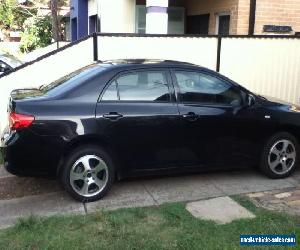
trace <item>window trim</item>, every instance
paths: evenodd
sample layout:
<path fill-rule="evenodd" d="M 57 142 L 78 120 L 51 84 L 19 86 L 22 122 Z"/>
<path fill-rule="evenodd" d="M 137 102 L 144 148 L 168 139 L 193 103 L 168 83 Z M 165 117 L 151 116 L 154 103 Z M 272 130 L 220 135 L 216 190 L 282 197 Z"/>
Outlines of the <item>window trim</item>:
<path fill-rule="evenodd" d="M 98 101 L 98 103 L 160 103 L 164 104 L 169 103 L 167 104 L 176 102 L 176 98 L 174 98 L 175 91 L 174 90 L 174 86 L 172 82 L 171 73 L 169 69 L 170 68 L 137 68 L 139 69 L 134 69 L 124 70 L 119 72 L 111 79 L 106 83 L 100 94 Z M 169 101 L 158 101 L 138 100 L 121 100 L 120 97 L 119 91 L 118 84 L 116 80 L 119 78 L 125 75 L 138 72 L 144 72 L 142 71 L 155 72 L 160 72 L 165 73 L 168 87 L 169 99 Z M 115 80 L 116 84 L 118 100 L 102 100 L 104 94 L 109 87 Z"/>
<path fill-rule="evenodd" d="M 222 11 L 224 12 L 219 12 L 215 13 L 216 20 L 215 21 L 216 24 L 215 29 L 215 35 L 219 35 L 219 18 L 223 16 L 230 16 L 229 32 L 230 34 L 231 23 L 232 15 L 230 11 Z"/>
<path fill-rule="evenodd" d="M 220 76 L 208 71 L 199 69 L 198 70 L 179 68 L 173 68 L 171 71 L 172 80 L 174 84 L 175 94 L 176 98 L 176 102 L 179 104 L 198 105 L 204 106 L 207 107 L 227 107 L 232 108 L 236 107 L 236 106 L 228 104 L 216 103 L 194 102 L 190 101 L 189 102 L 180 100 L 179 93 L 180 95 L 180 87 L 177 80 L 176 73 L 181 71 L 188 72 L 203 74 L 205 74 L 218 79 L 230 87 L 234 88 L 239 94 L 241 98 L 241 102 L 240 106 L 244 105 L 245 100 L 244 99 L 242 95 L 242 90 L 236 85 L 223 78 Z"/>

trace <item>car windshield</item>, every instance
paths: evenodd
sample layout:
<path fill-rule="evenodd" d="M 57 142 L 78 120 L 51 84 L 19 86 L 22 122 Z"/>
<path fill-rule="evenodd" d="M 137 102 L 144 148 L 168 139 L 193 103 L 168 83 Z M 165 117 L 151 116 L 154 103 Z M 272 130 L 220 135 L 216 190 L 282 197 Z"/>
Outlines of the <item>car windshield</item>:
<path fill-rule="evenodd" d="M 14 56 L 5 54 L 6 55 L 0 55 L 0 60 L 4 62 L 13 68 L 14 68 L 21 65 L 23 63 L 20 60 L 15 57 Z"/>
<path fill-rule="evenodd" d="M 69 90 L 70 89 L 80 84 L 84 81 L 98 73 L 104 69 L 103 67 L 102 67 L 98 64 L 93 64 L 80 69 L 73 72 L 49 84 L 45 86 L 41 86 L 39 89 L 42 95 L 53 96 Z"/>

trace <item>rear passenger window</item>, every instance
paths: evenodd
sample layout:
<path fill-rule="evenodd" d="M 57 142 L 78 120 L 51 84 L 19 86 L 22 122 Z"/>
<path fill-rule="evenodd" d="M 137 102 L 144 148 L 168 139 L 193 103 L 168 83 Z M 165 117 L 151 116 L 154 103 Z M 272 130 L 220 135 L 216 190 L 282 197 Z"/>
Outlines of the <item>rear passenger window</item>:
<path fill-rule="evenodd" d="M 105 91 L 102 97 L 102 100 L 105 101 L 116 101 L 118 100 L 118 96 L 116 83 L 115 81 L 111 83 Z"/>
<path fill-rule="evenodd" d="M 119 92 L 119 101 L 147 101 L 162 102 L 166 102 L 170 101 L 170 97 L 168 84 L 167 79 L 165 72 L 161 71 L 137 71 L 139 72 L 130 73 L 121 76 L 116 79 L 106 90 L 102 98 L 102 100 L 106 101 L 111 100 L 115 100 L 116 96 L 118 97 Z"/>

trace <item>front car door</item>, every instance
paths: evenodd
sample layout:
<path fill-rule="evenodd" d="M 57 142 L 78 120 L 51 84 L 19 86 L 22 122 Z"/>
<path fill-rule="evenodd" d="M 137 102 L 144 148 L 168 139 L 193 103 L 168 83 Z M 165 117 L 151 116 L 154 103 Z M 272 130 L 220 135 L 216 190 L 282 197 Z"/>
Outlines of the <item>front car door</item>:
<path fill-rule="evenodd" d="M 126 71 L 119 74 L 109 82 L 103 92 L 97 105 L 96 114 L 100 134 L 106 137 L 117 156 L 119 163 L 123 170 L 129 174 L 134 174 L 133 172 L 166 168 L 173 166 L 178 162 L 179 158 L 176 136 L 178 132 L 178 124 L 179 114 L 174 95 L 174 89 L 171 82 L 170 70 L 162 68 L 155 68 L 153 69 L 145 69 Z"/>
<path fill-rule="evenodd" d="M 239 158 L 234 154 L 238 153 L 234 147 L 239 146 L 239 140 L 237 130 L 246 129 L 243 123 L 243 105 L 244 99 L 242 91 L 235 85 L 221 78 L 209 71 L 201 70 L 179 69 L 172 70 L 172 76 L 175 83 L 177 95 L 179 111 L 182 119 L 182 132 L 179 137 L 181 142 L 182 149 L 182 160 L 186 166 L 197 165 L 197 166 L 212 165 L 216 166 L 230 164 Z"/>

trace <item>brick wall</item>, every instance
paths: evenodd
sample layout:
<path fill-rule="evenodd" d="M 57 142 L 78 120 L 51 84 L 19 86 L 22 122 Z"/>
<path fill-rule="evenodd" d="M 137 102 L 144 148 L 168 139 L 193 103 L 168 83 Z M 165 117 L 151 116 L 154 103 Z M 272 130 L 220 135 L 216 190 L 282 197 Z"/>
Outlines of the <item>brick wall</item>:
<path fill-rule="evenodd" d="M 230 34 L 237 34 L 238 28 L 238 6 L 239 0 L 202 0 L 201 1 L 197 0 L 187 0 L 185 6 L 187 10 L 187 15 L 210 14 L 209 29 L 209 34 L 216 34 L 216 32 L 217 14 L 226 12 L 230 13 L 231 16 L 230 21 Z M 240 0 L 241 1 L 248 1 L 246 0 Z"/>
<path fill-rule="evenodd" d="M 187 15 L 205 14 L 210 13 L 209 34 L 216 34 L 216 14 L 222 12 L 229 12 L 231 16 L 230 27 L 230 34 L 247 35 L 249 26 L 249 20 L 250 0 L 187 0 L 185 6 L 187 10 Z M 289 34 L 294 34 L 294 32 L 300 32 L 300 0 L 257 0 L 255 34 L 271 34 L 263 32 L 263 25 L 283 25 L 292 26 L 293 32 Z"/>
<path fill-rule="evenodd" d="M 293 31 L 292 34 L 295 32 L 300 32 L 300 0 L 257 0 L 256 19 L 255 34 L 269 34 L 263 32 L 263 25 L 283 25 L 292 26 Z"/>
<path fill-rule="evenodd" d="M 237 23 L 237 27 L 236 34 L 239 35 L 246 35 L 248 34 L 249 26 L 249 22 L 250 4 L 250 0 L 239 0 L 238 5 L 238 12 Z"/>

